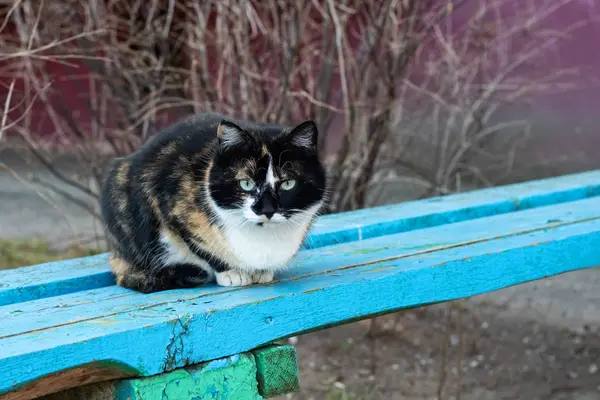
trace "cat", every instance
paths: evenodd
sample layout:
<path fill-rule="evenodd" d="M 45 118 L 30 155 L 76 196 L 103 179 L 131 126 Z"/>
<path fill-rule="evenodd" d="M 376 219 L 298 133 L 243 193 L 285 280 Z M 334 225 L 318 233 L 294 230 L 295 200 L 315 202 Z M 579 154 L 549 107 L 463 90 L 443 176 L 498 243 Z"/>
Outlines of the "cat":
<path fill-rule="evenodd" d="M 318 128 L 310 119 L 294 127 L 236 120 L 216 113 L 204 113 L 181 120 L 160 131 L 132 154 L 114 159 L 108 167 L 101 189 L 101 214 L 104 220 L 111 268 L 118 285 L 145 293 L 198 286 L 213 281 L 222 286 L 242 286 L 273 281 L 275 271 L 283 269 L 298 252 L 315 218 L 327 205 L 327 176 L 317 148 Z"/>

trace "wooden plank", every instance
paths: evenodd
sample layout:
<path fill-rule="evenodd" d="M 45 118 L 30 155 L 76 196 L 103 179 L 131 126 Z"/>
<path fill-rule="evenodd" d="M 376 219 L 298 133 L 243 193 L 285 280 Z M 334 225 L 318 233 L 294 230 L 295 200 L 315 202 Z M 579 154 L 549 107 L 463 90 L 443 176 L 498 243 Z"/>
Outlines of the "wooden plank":
<path fill-rule="evenodd" d="M 298 365 L 296 351 L 293 346 L 285 345 L 273 345 L 253 350 L 252 352 L 255 358 L 257 371 L 257 378 L 259 393 L 265 398 L 270 398 L 294 392 L 298 392 L 300 389 Z"/>
<path fill-rule="evenodd" d="M 600 170 L 582 173 L 458 194 L 319 217 L 305 243 L 305 248 L 318 248 L 329 245 L 361 240 L 395 233 L 411 231 L 451 223 L 572 201 L 600 195 Z M 113 285 L 114 281 L 109 271 L 105 254 L 93 257 L 39 265 L 13 270 L 0 271 L 0 306 L 17 303 Z"/>
<path fill-rule="evenodd" d="M 258 392 L 257 377 L 257 366 L 253 355 L 244 353 L 223 359 L 175 370 L 167 373 L 146 378 L 128 379 L 116 383 L 114 400 L 207 400 L 211 399 L 230 400 L 259 400 L 264 398 Z"/>
<path fill-rule="evenodd" d="M 294 280 L 351 265 L 375 262 L 392 257 L 409 257 L 417 254 L 526 232 L 584 220 L 600 216 L 600 197 L 543 208 L 532 209 L 492 217 L 370 239 L 317 249 L 303 251 L 293 263 L 290 269 L 278 276 L 279 281 Z M 121 313 L 127 313 L 185 300 L 211 304 L 213 297 L 219 294 L 240 290 L 239 288 L 226 288 L 213 285 L 199 288 L 165 292 L 146 295 L 116 286 L 70 294 L 63 296 L 0 307 L 0 320 L 10 320 L 11 324 L 0 326 L 0 339 L 11 336 L 59 325 L 70 324 Z"/>
<path fill-rule="evenodd" d="M 135 378 L 116 380 L 100 384 L 89 384 L 93 379 L 82 382 L 78 377 L 82 369 L 69 371 L 61 376 L 55 376 L 38 381 L 21 390 L 0 397 L 3 400 L 29 400 L 55 393 L 49 400 L 72 399 L 119 400 L 166 400 L 170 399 L 183 400 L 218 399 L 227 400 L 259 400 L 264 398 L 259 389 L 257 365 L 254 354 L 249 352 L 178 369 L 166 373 L 144 378 Z M 105 372 L 100 365 L 89 365 L 86 369 L 95 371 L 96 377 Z M 57 384 L 62 385 L 63 392 L 56 393 Z"/>
<path fill-rule="evenodd" d="M 76 386 L 49 399 L 85 399 L 106 400 L 166 400 L 170 399 L 185 400 L 215 399 L 230 400 L 254 400 L 270 398 L 299 390 L 299 375 L 296 351 L 291 345 L 271 345 L 256 349 L 250 352 L 173 370 L 166 373 L 144 378 L 130 378 L 94 385 Z M 30 391 L 26 393 L 20 391 L 11 393 L 10 400 L 25 400 L 33 398 L 36 394 Z M 72 384 L 77 385 L 76 379 Z"/>
<path fill-rule="evenodd" d="M 411 231 L 456 222 L 573 201 L 600 195 L 600 170 L 592 171 L 515 184 L 496 187 L 425 199 L 325 216 L 316 223 L 305 246 L 309 248 L 360 240 L 390 234 Z"/>
<path fill-rule="evenodd" d="M 79 291 L 83 289 L 90 289 L 109 286 L 114 284 L 114 280 L 108 272 L 107 259 L 107 253 L 94 256 L 41 264 L 34 266 L 5 270 L 0 270 L 0 306 L 20 302 L 25 302 L 36 299 L 50 297 Z"/>
<path fill-rule="evenodd" d="M 24 385 L 17 391 L 8 392 L 4 395 L 0 394 L 0 400 L 26 400 L 35 399 L 48 394 L 56 393 L 65 389 L 91 385 L 98 382 L 102 382 L 129 376 L 136 376 L 135 372 L 127 366 L 119 365 L 118 363 L 102 362 L 95 362 L 69 369 L 56 372 L 45 376 L 38 380 L 32 381 Z M 110 398 L 113 391 L 113 387 L 104 387 L 102 400 L 113 400 Z M 74 397 L 75 399 L 88 398 L 89 397 Z M 55 400 L 63 400 L 63 398 L 59 397 Z"/>
<path fill-rule="evenodd" d="M 600 265 L 600 220 L 598 216 L 575 222 L 555 223 L 537 230 L 420 253 L 406 257 L 398 256 L 331 269 L 272 285 L 246 288 L 214 295 L 207 304 L 196 299 L 170 302 L 145 308 L 3 338 L 0 342 L 0 392 L 16 389 L 29 381 L 57 371 L 100 360 L 110 360 L 134 369 L 139 376 L 147 376 L 171 370 L 190 363 L 197 363 L 247 351 L 274 340 L 317 328 L 404 308 L 465 297 L 572 270 Z M 237 335 L 225 335 L 233 326 Z M 144 346 L 132 346 L 131 343 L 144 343 Z"/>

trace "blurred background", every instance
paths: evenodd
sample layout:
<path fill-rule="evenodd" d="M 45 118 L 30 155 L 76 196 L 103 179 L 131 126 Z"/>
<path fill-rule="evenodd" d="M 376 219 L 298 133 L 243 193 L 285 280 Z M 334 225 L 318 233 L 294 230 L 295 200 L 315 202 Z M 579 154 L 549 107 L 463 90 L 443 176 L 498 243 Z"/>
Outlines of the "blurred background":
<path fill-rule="evenodd" d="M 600 51 L 600 1 L 594 0 L 274 0 L 248 1 L 126 0 L 0 0 L 0 269 L 104 252 L 97 193 L 107 162 L 114 156 L 130 153 L 161 128 L 193 112 L 214 111 L 257 121 L 292 123 L 311 118 L 319 123 L 321 152 L 334 181 L 331 213 L 600 168 Z M 406 311 L 291 339 L 299 351 L 303 391 L 287 398 L 340 400 L 377 399 L 508 399 L 587 400 L 600 398 L 600 271 L 589 269 L 447 304 Z"/>

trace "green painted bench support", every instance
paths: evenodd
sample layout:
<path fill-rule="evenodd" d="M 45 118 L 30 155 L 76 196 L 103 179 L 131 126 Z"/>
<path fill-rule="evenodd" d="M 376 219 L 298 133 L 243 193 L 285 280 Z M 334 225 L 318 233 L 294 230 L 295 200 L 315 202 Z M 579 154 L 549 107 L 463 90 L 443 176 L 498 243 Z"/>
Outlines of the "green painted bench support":
<path fill-rule="evenodd" d="M 104 255 L 0 271 L 0 400 L 28 400 L 71 389 L 111 381 L 108 399 L 240 399 L 267 398 L 299 389 L 296 358 L 292 347 L 263 347 L 287 337 L 405 309 L 472 296 L 555 275 L 600 265 L 600 170 L 578 174 L 320 217 L 315 223 L 303 247 L 288 269 L 278 274 L 272 283 L 239 288 L 208 285 L 198 288 L 143 294 L 116 286 Z M 97 400 L 87 395 L 79 398 Z"/>
<path fill-rule="evenodd" d="M 257 400 L 267 396 L 261 396 L 258 389 L 256 361 L 250 352 L 228 358 L 179 369 L 166 373 L 146 378 L 126 379 L 116 383 L 114 400 L 195 400 L 222 399 Z"/>
<path fill-rule="evenodd" d="M 259 393 L 265 398 L 273 397 L 299 391 L 300 387 L 297 356 L 296 351 L 293 346 L 274 345 L 254 350 L 253 353 L 255 357 L 257 368 L 257 378 Z"/>
<path fill-rule="evenodd" d="M 115 384 L 114 400 L 207 400 L 211 399 L 230 400 L 254 400 L 271 398 L 280 395 L 299 391 L 298 367 L 295 349 L 291 346 L 270 346 L 227 358 L 179 369 L 163 374 L 146 378 L 125 379 Z"/>
<path fill-rule="evenodd" d="M 142 378 L 131 378 L 89 385 L 72 389 L 51 396 L 46 400 L 71 399 L 105 400 L 260 400 L 300 391 L 296 350 L 291 345 L 270 345 L 234 356 L 177 369 L 163 374 Z"/>

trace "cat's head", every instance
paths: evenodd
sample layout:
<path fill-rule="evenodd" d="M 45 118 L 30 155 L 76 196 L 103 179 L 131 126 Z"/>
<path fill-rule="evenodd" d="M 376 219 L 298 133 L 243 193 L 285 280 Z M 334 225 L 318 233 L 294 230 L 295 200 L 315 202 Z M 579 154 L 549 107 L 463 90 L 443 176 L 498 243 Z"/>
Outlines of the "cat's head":
<path fill-rule="evenodd" d="M 292 128 L 265 126 L 244 129 L 232 122 L 222 121 L 217 128 L 217 146 L 208 175 L 208 195 L 218 214 L 230 220 L 261 226 L 309 219 L 315 216 L 324 204 L 326 187 L 326 173 L 318 158 L 317 143 L 318 131 L 315 122 L 307 121 Z"/>

